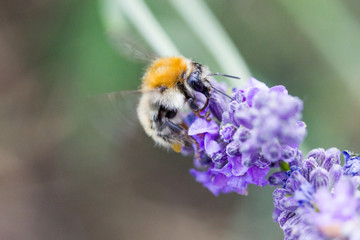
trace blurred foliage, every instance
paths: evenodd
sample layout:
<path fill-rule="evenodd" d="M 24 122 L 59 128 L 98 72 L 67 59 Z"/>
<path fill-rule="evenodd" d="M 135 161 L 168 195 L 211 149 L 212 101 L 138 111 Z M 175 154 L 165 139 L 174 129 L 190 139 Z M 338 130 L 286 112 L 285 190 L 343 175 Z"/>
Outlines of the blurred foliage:
<path fill-rule="evenodd" d="M 215 198 L 187 173 L 192 164 L 191 159 L 153 147 L 153 143 L 140 131 L 135 131 L 131 140 L 117 135 L 116 141 L 110 141 L 95 130 L 90 118 L 88 97 L 103 93 L 137 88 L 147 63 L 135 61 L 117 51 L 116 42 L 112 42 L 101 14 L 101 1 L 43 1 L 7 0 L 0 3 L 0 31 L 1 109 L 0 162 L 2 182 L 0 193 L 1 211 L 5 220 L 0 225 L 0 239 L 114 239 L 265 239 L 280 239 L 282 234 L 271 218 L 272 206 L 271 189 L 250 188 L 249 196 L 225 195 Z M 304 101 L 304 119 L 308 128 L 307 145 L 312 148 L 319 147 L 328 148 L 333 146 L 360 152 L 359 110 L 360 98 L 356 93 L 359 86 L 357 65 L 360 61 L 359 45 L 360 3 L 354 0 L 336 1 L 306 1 L 293 2 L 282 0 L 273 1 L 257 0 L 253 1 L 239 0 L 218 1 L 208 0 L 206 2 L 240 51 L 255 77 L 271 85 L 281 84 L 286 86 L 291 95 L 298 96 Z M 166 32 L 183 54 L 211 67 L 212 71 L 220 71 L 220 66 L 193 31 L 181 18 L 168 1 L 147 0 L 149 8 Z M 125 34 L 141 38 L 132 25 Z"/>

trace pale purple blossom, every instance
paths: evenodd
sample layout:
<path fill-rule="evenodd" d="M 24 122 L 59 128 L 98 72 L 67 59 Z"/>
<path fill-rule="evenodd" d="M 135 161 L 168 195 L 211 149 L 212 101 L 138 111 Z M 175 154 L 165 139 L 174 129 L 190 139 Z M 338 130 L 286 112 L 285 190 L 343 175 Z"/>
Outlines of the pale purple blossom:
<path fill-rule="evenodd" d="M 284 182 L 283 187 L 276 189 L 273 195 L 275 209 L 273 215 L 274 221 L 279 223 L 284 233 L 285 239 L 322 239 L 322 233 L 311 225 L 306 223 L 306 219 L 308 219 L 309 209 L 316 212 L 322 202 L 316 203 L 318 195 L 322 192 L 326 192 L 330 193 L 333 186 L 337 184 L 342 174 L 340 163 L 340 150 L 333 148 L 326 150 L 319 148 L 309 152 L 306 158 L 299 161 L 297 166 L 292 165 L 286 176 L 280 172 L 272 174 L 268 179 L 278 179 L 272 182 L 280 182 L 280 178 Z"/>
<path fill-rule="evenodd" d="M 204 115 L 207 110 L 211 112 L 207 119 L 196 116 L 194 121 L 189 126 L 188 135 L 198 142 L 194 146 L 196 159 L 194 160 L 196 168 L 191 170 L 192 175 L 215 195 L 221 193 L 236 192 L 240 194 L 247 194 L 247 185 L 254 184 L 264 187 L 268 182 L 267 175 L 271 167 L 278 167 L 281 161 L 291 165 L 297 164 L 299 157 L 298 147 L 306 135 L 305 123 L 301 122 L 302 101 L 295 97 L 290 96 L 284 86 L 268 87 L 252 77 L 244 88 L 232 90 L 231 99 L 215 91 L 212 93 L 208 109 L 200 114 Z M 212 85 L 226 93 L 226 86 L 213 81 Z"/>
<path fill-rule="evenodd" d="M 310 230 L 312 236 L 316 236 L 316 239 L 341 239 L 358 240 L 360 237 L 360 193 L 356 186 L 354 186 L 351 177 L 343 176 L 339 182 L 335 184 L 334 188 L 330 191 L 324 188 L 317 191 L 313 196 L 311 203 L 298 209 L 296 213 L 300 221 L 292 229 L 296 237 L 295 239 L 307 239 Z M 304 231 L 305 228 L 309 231 Z"/>

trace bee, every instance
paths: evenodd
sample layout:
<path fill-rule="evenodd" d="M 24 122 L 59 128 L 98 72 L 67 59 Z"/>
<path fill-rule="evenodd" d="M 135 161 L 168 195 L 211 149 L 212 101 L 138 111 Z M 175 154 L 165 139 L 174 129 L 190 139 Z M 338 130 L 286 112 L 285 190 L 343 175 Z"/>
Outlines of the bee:
<path fill-rule="evenodd" d="M 196 115 L 206 119 L 209 115 L 209 111 L 204 115 L 199 115 L 208 105 L 213 92 L 216 91 L 230 98 L 227 94 L 215 88 L 211 83 L 212 76 L 219 75 L 227 77 L 238 78 L 233 76 L 219 73 L 211 73 L 208 67 L 196 62 L 182 56 L 174 56 L 172 57 L 165 57 L 154 60 L 147 69 L 142 77 L 141 94 L 140 100 L 137 109 L 137 115 L 140 122 L 145 131 L 157 144 L 166 148 L 171 148 L 176 152 L 180 152 L 182 147 L 187 143 L 196 143 L 196 141 L 187 135 L 188 126 L 184 123 L 183 118 L 186 111 L 190 110 Z M 199 106 L 199 102 L 196 96 L 198 92 L 202 94 L 207 98 L 203 106 Z"/>

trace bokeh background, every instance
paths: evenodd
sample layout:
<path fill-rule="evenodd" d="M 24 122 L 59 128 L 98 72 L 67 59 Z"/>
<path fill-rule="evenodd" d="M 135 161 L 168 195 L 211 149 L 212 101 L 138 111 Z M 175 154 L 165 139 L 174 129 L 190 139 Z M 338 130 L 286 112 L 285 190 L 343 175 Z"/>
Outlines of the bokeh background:
<path fill-rule="evenodd" d="M 121 36 L 132 37 L 142 47 L 151 50 L 146 38 L 137 31 L 137 26 L 125 17 L 138 12 L 122 9 L 121 0 L 86 1 L 74 0 L 0 0 L 0 225 L 0 239 L 78 239 L 148 239 L 239 239 L 282 239 L 282 233 L 271 218 L 272 208 L 272 188 L 250 187 L 248 197 L 232 194 L 215 197 L 193 179 L 189 172 L 193 159 L 154 147 L 154 143 L 138 127 L 124 134 L 117 130 L 130 128 L 120 120 L 114 124 L 120 109 L 108 108 L 100 109 L 88 98 L 98 94 L 137 88 L 146 64 L 121 50 Z M 305 148 L 330 147 L 360 151 L 360 97 L 359 93 L 360 59 L 360 2 L 355 0 L 308 0 L 300 1 L 278 0 L 229 0 L 225 1 L 207 0 L 205 12 L 219 19 L 221 29 L 230 38 L 245 60 L 253 76 L 271 85 L 284 84 L 292 95 L 299 96 L 304 102 L 303 118 L 309 128 Z M 169 1 L 149 0 L 144 2 L 147 10 L 155 16 L 164 31 L 181 53 L 211 67 L 215 71 L 222 71 L 217 59 L 212 56 L 202 40 Z M 220 55 L 225 47 L 220 45 L 215 49 Z M 204 24 L 204 30 L 214 27 Z"/>

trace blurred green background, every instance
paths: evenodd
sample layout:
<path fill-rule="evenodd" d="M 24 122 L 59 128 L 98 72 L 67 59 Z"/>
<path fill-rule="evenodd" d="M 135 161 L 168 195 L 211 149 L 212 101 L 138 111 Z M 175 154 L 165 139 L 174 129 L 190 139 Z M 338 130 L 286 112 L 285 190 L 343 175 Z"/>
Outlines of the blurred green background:
<path fill-rule="evenodd" d="M 123 0 L 90 1 L 70 0 L 57 1 L 53 0 L 1 0 L 0 5 L 0 183 L 0 239 L 180 239 L 282 239 L 282 233 L 271 218 L 272 208 L 271 188 L 261 189 L 252 186 L 247 197 L 232 194 L 215 197 L 194 180 L 188 172 L 192 165 L 192 159 L 154 147 L 154 143 L 138 128 L 125 135 L 116 130 L 129 128 L 121 122 L 109 124 L 106 113 L 111 118 L 117 115 L 107 109 L 94 113 L 88 97 L 102 93 L 138 88 L 146 64 L 118 51 L 122 43 L 111 37 L 113 32 L 121 36 L 132 37 L 143 47 L 150 49 L 145 38 L 136 30 L 138 26 L 125 17 L 137 13 L 121 8 Z M 205 2 L 244 58 L 253 76 L 271 85 L 284 84 L 291 95 L 298 96 L 304 101 L 303 117 L 308 129 L 306 144 L 308 148 L 331 147 L 360 151 L 360 131 L 357 125 L 360 121 L 359 71 L 360 55 L 360 2 L 353 0 L 307 0 L 301 1 L 231 0 L 225 1 L 207 0 Z M 221 64 L 210 52 L 203 41 L 168 0 L 145 0 L 147 8 L 156 18 L 166 34 L 182 54 L 211 67 L 212 71 L 223 71 Z M 221 55 L 226 46 L 218 45 L 215 50 Z M 199 32 L 214 27 L 204 24 Z M 190 4 L 181 11 L 187 12 L 193 6 Z M 91 118 L 102 114 L 94 123 Z M 194 16 L 201 18 L 200 13 Z"/>

